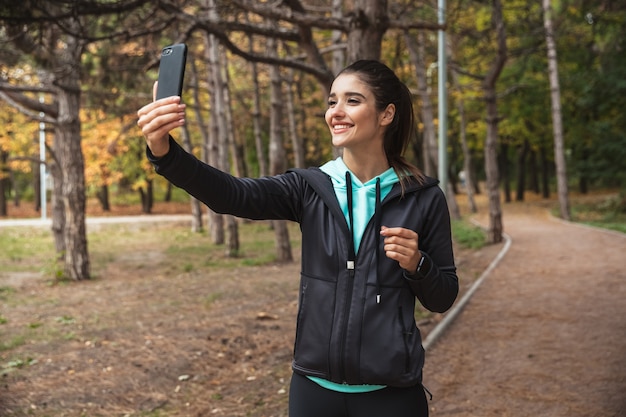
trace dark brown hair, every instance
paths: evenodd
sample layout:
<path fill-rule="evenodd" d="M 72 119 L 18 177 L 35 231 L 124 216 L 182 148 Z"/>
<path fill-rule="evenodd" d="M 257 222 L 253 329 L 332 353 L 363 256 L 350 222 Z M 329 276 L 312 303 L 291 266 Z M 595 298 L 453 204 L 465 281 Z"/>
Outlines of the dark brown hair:
<path fill-rule="evenodd" d="M 414 115 L 411 94 L 408 88 L 396 75 L 391 69 L 381 62 L 374 60 L 359 60 L 343 69 L 337 76 L 344 74 L 353 74 L 370 88 L 375 98 L 377 111 L 381 112 L 386 109 L 389 104 L 394 104 L 395 108 L 394 119 L 385 131 L 383 147 L 389 164 L 399 177 L 403 191 L 412 175 L 419 184 L 424 182 L 424 175 L 417 167 L 407 161 L 403 155 L 409 145 L 414 129 Z"/>

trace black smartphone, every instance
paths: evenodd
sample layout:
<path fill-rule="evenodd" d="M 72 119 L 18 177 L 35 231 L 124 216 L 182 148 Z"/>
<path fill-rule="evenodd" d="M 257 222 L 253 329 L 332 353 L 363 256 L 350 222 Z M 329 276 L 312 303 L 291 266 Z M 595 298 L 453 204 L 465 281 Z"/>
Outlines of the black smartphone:
<path fill-rule="evenodd" d="M 186 44 L 182 43 L 164 47 L 161 52 L 156 99 L 172 96 L 181 96 L 186 62 L 187 50 Z"/>

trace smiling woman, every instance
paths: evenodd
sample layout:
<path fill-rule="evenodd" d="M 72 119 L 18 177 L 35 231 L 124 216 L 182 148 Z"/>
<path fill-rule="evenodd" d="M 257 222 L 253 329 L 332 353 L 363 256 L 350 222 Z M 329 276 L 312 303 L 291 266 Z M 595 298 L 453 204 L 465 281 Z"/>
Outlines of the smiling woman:
<path fill-rule="evenodd" d="M 298 222 L 302 233 L 302 248 L 299 298 L 289 406 L 289 417 L 337 416 L 374 417 L 385 415 L 400 417 L 428 416 L 426 396 L 421 383 L 424 351 L 414 315 L 416 299 L 429 311 L 442 312 L 450 308 L 459 292 L 452 246 L 449 213 L 444 195 L 434 179 L 427 177 L 402 157 L 413 133 L 413 110 L 409 90 L 387 66 L 377 61 L 357 61 L 339 74 L 331 87 L 326 118 L 333 144 L 343 148 L 343 156 L 316 168 L 290 170 L 283 174 L 258 179 L 238 178 L 207 165 L 183 150 L 168 133 L 185 122 L 185 106 L 176 98 L 166 98 L 149 103 L 138 111 L 139 121 L 148 146 L 147 153 L 157 172 L 218 212 L 253 219 L 280 219 Z"/>

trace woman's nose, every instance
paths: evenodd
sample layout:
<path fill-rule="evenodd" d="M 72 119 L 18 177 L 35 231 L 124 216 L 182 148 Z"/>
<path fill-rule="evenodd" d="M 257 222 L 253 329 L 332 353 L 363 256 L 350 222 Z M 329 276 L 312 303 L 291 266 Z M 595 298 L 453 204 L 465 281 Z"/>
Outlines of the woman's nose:
<path fill-rule="evenodd" d="M 329 108 L 329 114 L 333 117 L 342 117 L 345 113 L 343 107 L 340 103 L 338 103 Z"/>

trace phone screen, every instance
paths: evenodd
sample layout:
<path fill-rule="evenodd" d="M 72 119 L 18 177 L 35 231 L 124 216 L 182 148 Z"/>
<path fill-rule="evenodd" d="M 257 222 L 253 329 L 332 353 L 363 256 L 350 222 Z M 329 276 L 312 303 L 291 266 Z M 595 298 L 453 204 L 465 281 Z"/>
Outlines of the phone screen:
<path fill-rule="evenodd" d="M 159 70 L 157 92 L 156 99 L 172 96 L 182 96 L 182 91 L 187 53 L 187 46 L 184 44 L 173 44 L 162 49 Z"/>

